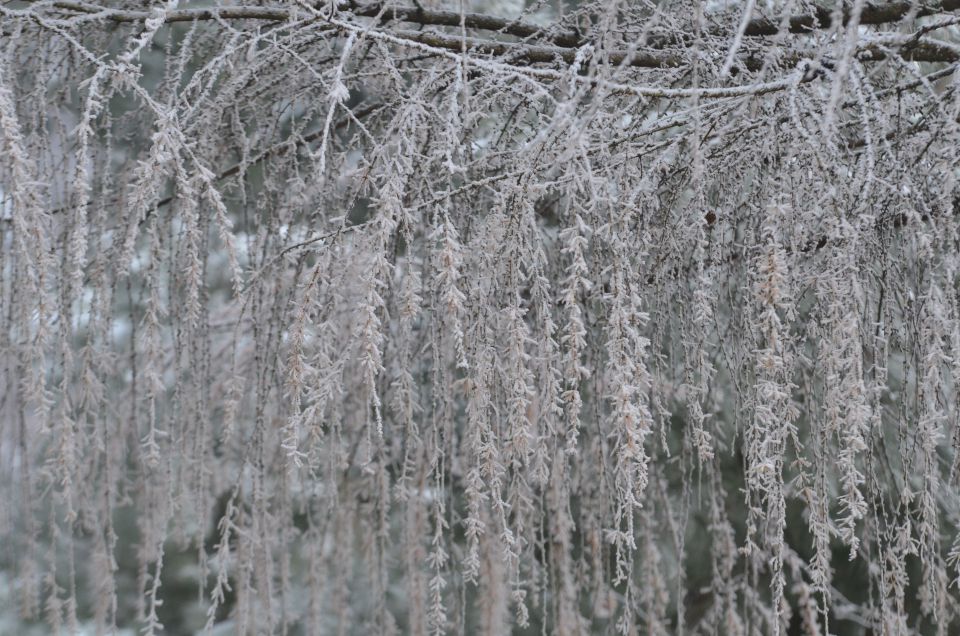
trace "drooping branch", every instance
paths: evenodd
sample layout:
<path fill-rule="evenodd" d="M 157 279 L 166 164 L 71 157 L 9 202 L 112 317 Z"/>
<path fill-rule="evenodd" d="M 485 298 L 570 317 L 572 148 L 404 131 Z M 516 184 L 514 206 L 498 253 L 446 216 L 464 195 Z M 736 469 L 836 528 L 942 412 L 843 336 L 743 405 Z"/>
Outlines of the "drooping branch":
<path fill-rule="evenodd" d="M 943 81 L 960 66 L 948 19 L 873 29 L 954 5 L 866 4 L 851 38 L 834 37 L 845 11 L 779 20 L 779 37 L 748 13 L 745 40 L 732 33 L 734 12 L 711 10 L 695 21 L 686 2 L 667 2 L 653 27 L 641 3 L 586 2 L 553 24 L 380 3 L 275 0 L 216 8 L 134 11 L 80 1 L 0 2 L 0 27 L 18 37 L 0 48 L 0 235 L 0 341 L 4 355 L 0 431 L 0 496 L 24 512 L 0 525 L 29 617 L 45 605 L 52 630 L 93 620 L 104 631 L 137 627 L 196 632 L 203 628 L 267 634 L 332 629 L 361 633 L 510 633 L 515 628 L 561 634 L 706 632 L 791 634 L 799 614 L 808 633 L 844 633 L 851 616 L 877 633 L 953 633 L 960 621 L 949 560 L 960 560 L 955 503 L 949 496 L 960 463 L 955 381 L 960 372 L 960 308 L 954 295 L 960 270 L 955 89 Z M 206 591 L 196 607 L 173 604 L 183 548 L 191 553 L 189 576 Z M 139 590 L 112 565 L 133 541 Z M 136 536 L 112 539 L 117 511 L 136 515 Z M 61 555 L 95 558 L 94 568 L 61 567 Z M 123 615 L 138 599 L 147 616 Z M 77 589 L 99 596 L 92 609 Z"/>

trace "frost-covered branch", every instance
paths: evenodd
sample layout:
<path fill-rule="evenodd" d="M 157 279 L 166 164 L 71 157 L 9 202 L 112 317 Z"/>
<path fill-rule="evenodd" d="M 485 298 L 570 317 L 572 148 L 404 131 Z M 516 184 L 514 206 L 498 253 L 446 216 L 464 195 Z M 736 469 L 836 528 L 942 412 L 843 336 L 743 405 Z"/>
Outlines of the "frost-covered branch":
<path fill-rule="evenodd" d="M 955 3 L 840 3 L 560 2 L 328 2 L 115 1 L 0 2 L 0 421 L 0 582 L 0 613 L 16 603 L 24 619 L 69 632 L 377 633 L 732 634 L 952 634 L 960 630 L 960 391 L 960 107 L 957 100 L 960 30 Z"/>

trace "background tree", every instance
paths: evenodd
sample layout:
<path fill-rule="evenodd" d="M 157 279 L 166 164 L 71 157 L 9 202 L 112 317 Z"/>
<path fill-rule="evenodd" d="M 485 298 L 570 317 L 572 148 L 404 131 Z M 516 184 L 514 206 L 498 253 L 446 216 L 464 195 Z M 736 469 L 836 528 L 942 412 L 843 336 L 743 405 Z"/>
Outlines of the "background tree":
<path fill-rule="evenodd" d="M 2 568 L 18 616 L 43 631 L 284 633 L 950 634 L 960 628 L 960 454 L 960 288 L 956 1 L 871 3 L 627 1 L 506 3 L 83 1 L 0 2 L 0 190 L 0 353 L 3 367 L 0 434 Z"/>

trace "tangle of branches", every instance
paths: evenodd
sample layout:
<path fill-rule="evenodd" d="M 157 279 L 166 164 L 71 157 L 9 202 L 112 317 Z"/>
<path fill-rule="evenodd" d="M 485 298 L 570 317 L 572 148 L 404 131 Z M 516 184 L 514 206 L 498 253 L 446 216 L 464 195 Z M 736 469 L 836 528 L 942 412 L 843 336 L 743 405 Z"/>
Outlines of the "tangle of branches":
<path fill-rule="evenodd" d="M 21 620 L 56 632 L 298 634 L 951 634 L 960 630 L 960 127 L 960 2 L 620 0 L 436 1 L 287 0 L 4 0 L 0 8 L 0 578 Z"/>

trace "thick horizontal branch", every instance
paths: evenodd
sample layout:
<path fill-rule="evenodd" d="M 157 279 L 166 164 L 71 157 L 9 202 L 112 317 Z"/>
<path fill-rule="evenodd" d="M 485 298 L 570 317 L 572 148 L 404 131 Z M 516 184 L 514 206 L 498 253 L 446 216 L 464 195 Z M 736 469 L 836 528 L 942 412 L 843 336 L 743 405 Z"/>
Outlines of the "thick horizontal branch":
<path fill-rule="evenodd" d="M 578 49 L 570 47 L 549 46 L 510 43 L 469 37 L 465 38 L 434 32 L 432 31 L 392 31 L 396 37 L 438 48 L 459 52 L 465 48 L 469 51 L 507 57 L 509 62 L 550 63 L 561 61 L 567 64 L 573 63 L 578 53 Z M 610 51 L 607 56 L 610 63 L 649 68 L 674 68 L 682 66 L 686 60 L 680 55 L 658 52 L 642 52 Z"/>
<path fill-rule="evenodd" d="M 466 48 L 473 52 L 505 57 L 513 64 L 557 63 L 572 64 L 578 53 L 578 48 L 560 44 L 575 41 L 577 34 L 567 33 L 548 37 L 553 45 L 508 42 L 427 31 L 407 31 L 393 31 L 396 37 L 437 48 L 458 52 Z M 547 32 L 538 25 L 473 13 L 461 15 L 457 12 L 428 10 L 412 7 L 385 9 L 381 3 L 350 3 L 352 14 L 364 17 L 378 17 L 437 26 L 455 26 L 461 24 L 472 29 L 499 31 L 522 38 Z M 165 20 L 169 23 L 198 20 L 254 19 L 286 22 L 295 16 L 290 9 L 279 7 L 221 7 L 215 8 L 174 10 L 166 13 Z M 681 54 L 658 51 L 610 51 L 606 57 L 610 63 L 646 68 L 678 68 L 686 62 Z M 150 16 L 149 12 L 106 9 L 83 2 L 64 0 L 53 5 L 61 9 L 81 12 L 89 16 L 117 22 L 133 22 L 145 20 Z M 918 42 L 905 49 L 905 60 L 933 62 L 956 62 L 958 57 L 950 48 Z M 866 7 L 861 17 L 861 24 L 878 24 L 902 19 L 907 11 L 910 3 L 897 2 Z M 929 15 L 936 12 L 960 8 L 960 0 L 945 0 L 935 5 L 927 5 L 918 10 L 918 15 Z M 797 25 L 828 25 L 825 15 L 791 17 L 791 31 Z M 753 35 L 773 34 L 771 21 L 755 20 L 748 25 L 747 33 Z M 887 56 L 875 49 L 872 54 L 862 56 L 861 61 L 881 60 Z M 748 58 L 744 63 L 749 70 L 759 66 L 760 62 Z"/>
<path fill-rule="evenodd" d="M 508 43 L 469 37 L 465 38 L 433 32 L 415 31 L 393 31 L 394 35 L 400 38 L 438 48 L 459 52 L 465 48 L 470 51 L 505 57 L 509 63 L 551 63 L 562 61 L 567 64 L 573 64 L 579 49 L 564 47 Z M 946 45 L 924 40 L 915 40 L 902 45 L 888 45 L 885 49 L 876 43 L 865 41 L 859 44 L 857 58 L 862 63 L 885 60 L 889 57 L 886 51 L 896 51 L 907 61 L 950 63 L 960 61 L 960 55 L 956 49 Z M 630 51 L 616 50 L 607 52 L 606 59 L 610 64 L 647 68 L 678 68 L 690 63 L 688 59 L 677 53 L 668 53 L 656 51 Z M 763 56 L 747 56 L 742 63 L 743 67 L 753 72 L 764 66 Z M 807 57 L 800 55 L 787 55 L 780 62 L 794 67 Z"/>
<path fill-rule="evenodd" d="M 878 25 L 898 22 L 908 16 L 912 8 L 916 7 L 915 17 L 921 17 L 960 10 L 960 0 L 942 0 L 937 2 L 924 3 L 917 6 L 917 2 L 902 1 L 876 4 L 866 3 L 859 17 L 859 25 Z M 811 14 L 791 16 L 787 23 L 789 33 L 806 33 L 819 29 L 830 28 L 834 23 L 834 9 L 818 5 L 817 10 Z M 751 36 L 765 36 L 774 35 L 780 32 L 781 21 L 767 18 L 757 18 L 749 22 L 744 34 Z M 850 8 L 845 4 L 840 15 L 842 24 L 847 24 L 851 18 Z"/>
<path fill-rule="evenodd" d="M 445 26 L 499 32 L 522 38 L 542 37 L 558 46 L 575 47 L 583 44 L 583 37 L 579 33 L 572 31 L 554 32 L 549 28 L 519 20 L 506 19 L 485 14 L 467 12 L 463 13 L 453 11 L 433 10 L 416 7 L 393 7 L 380 2 L 362 2 L 350 1 L 344 5 L 356 16 L 372 18 L 378 17 L 428 26 Z"/>
<path fill-rule="evenodd" d="M 574 47 L 582 44 L 584 39 L 580 34 L 570 30 L 557 32 L 533 23 L 472 12 L 464 13 L 415 7 L 394 7 L 381 2 L 360 2 L 348 0 L 340 6 L 359 17 L 378 17 L 430 26 L 464 27 L 471 29 L 500 32 L 522 38 L 541 37 L 559 46 Z M 203 20 L 250 19 L 273 21 L 288 21 L 297 15 L 291 10 L 283 7 L 248 7 L 238 6 L 195 9 L 183 9 L 166 12 L 165 21 L 172 22 Z M 858 18 L 861 25 L 878 25 L 898 22 L 909 15 L 916 2 L 900 1 L 876 4 L 867 3 Z M 84 2 L 61 0 L 52 4 L 59 9 L 97 15 L 115 22 L 133 22 L 146 20 L 151 14 L 145 11 L 111 9 Z M 789 33 L 805 33 L 834 26 L 834 9 L 820 5 L 814 13 L 791 16 L 786 22 Z M 748 36 L 770 36 L 780 32 L 782 21 L 763 17 L 751 20 L 743 33 Z M 913 14 L 916 18 L 960 10 L 960 0 L 941 0 L 919 5 Z M 851 18 L 850 8 L 845 5 L 840 15 L 841 23 L 846 24 Z"/>

